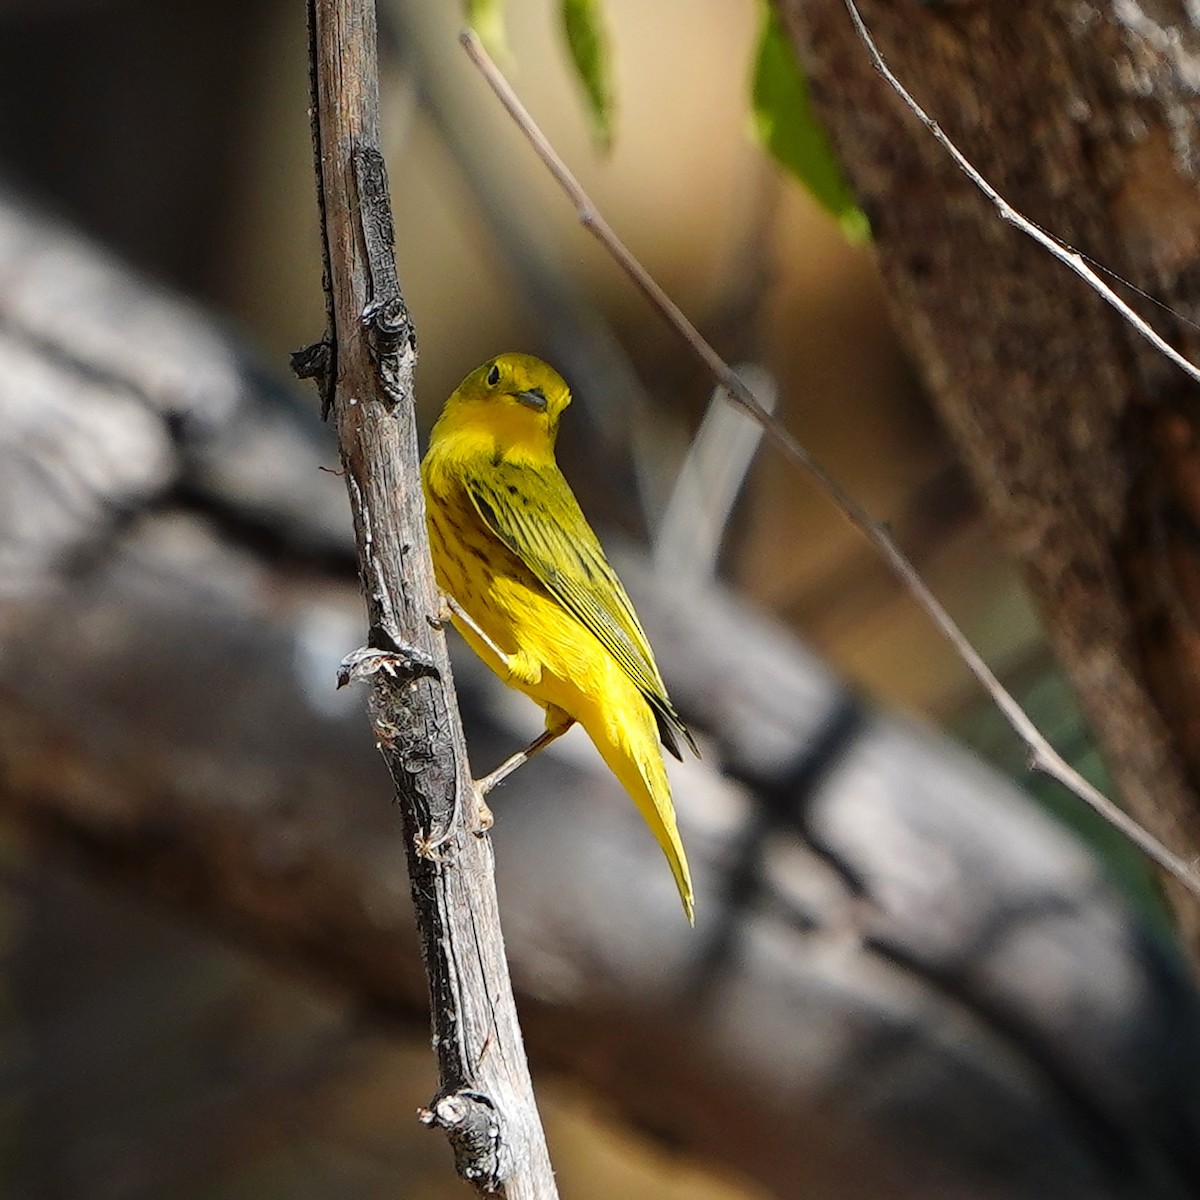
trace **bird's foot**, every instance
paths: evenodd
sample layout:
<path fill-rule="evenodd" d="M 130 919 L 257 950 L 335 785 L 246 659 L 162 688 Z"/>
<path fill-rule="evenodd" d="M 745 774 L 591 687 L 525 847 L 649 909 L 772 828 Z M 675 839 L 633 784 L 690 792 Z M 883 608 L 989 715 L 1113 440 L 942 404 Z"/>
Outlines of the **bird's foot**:
<path fill-rule="evenodd" d="M 447 593 L 439 593 L 437 611 L 431 615 L 427 615 L 426 620 L 431 627 L 440 632 L 444 631 L 451 623 L 453 617 L 458 609 L 456 602 Z"/>
<path fill-rule="evenodd" d="M 453 619 L 457 619 L 461 625 L 472 632 L 497 658 L 506 669 L 513 673 L 515 660 L 514 656 L 505 653 L 459 603 L 455 598 L 447 593 L 441 593 L 438 613 L 427 617 L 428 622 L 436 629 L 443 630 Z"/>
<path fill-rule="evenodd" d="M 478 836 L 482 836 L 490 830 L 494 823 L 494 814 L 484 798 L 486 793 L 481 787 L 482 780 L 473 784 L 473 793 L 476 804 L 476 809 L 472 831 Z"/>

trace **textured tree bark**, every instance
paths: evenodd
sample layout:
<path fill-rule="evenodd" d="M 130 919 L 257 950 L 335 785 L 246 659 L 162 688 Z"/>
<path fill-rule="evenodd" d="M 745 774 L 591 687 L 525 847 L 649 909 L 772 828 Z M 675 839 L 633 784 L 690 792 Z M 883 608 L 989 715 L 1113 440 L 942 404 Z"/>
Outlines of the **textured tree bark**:
<path fill-rule="evenodd" d="M 873 69 L 840 0 L 777 0 L 837 149 L 872 221 L 881 265 L 897 315 L 936 402 L 1029 580 L 1054 643 L 1131 813 L 1184 859 L 1200 857 L 1200 432 L 1195 385 L 1149 348 L 1067 270 L 1000 220 Z M 1196 188 L 1200 38 L 1192 7 L 1178 0 L 920 3 L 866 0 L 859 6 L 889 65 L 985 176 L 1021 211 L 1195 321 L 1200 297 L 1200 206 Z M 1181 889 L 1169 887 L 1193 959 L 1200 963 L 1200 913 Z M 1142 310 L 1196 362 L 1200 335 L 1146 305 Z"/>
<path fill-rule="evenodd" d="M 502 1193 L 514 1200 L 554 1200 L 557 1194 L 530 1078 L 504 950 L 489 841 L 475 833 L 476 803 L 444 638 L 431 627 L 439 608 L 425 528 L 414 405 L 415 336 L 397 280 L 387 179 L 380 148 L 374 0 L 310 0 L 314 149 L 325 256 L 329 330 L 324 341 L 297 356 L 303 373 L 317 378 L 324 407 L 336 421 L 370 626 L 369 646 L 346 659 L 340 681 L 364 677 L 372 682 L 371 714 L 374 733 L 397 788 L 412 890 L 428 982 L 441 1089 L 421 1118 L 448 1134 L 459 1173 L 482 1194 Z"/>

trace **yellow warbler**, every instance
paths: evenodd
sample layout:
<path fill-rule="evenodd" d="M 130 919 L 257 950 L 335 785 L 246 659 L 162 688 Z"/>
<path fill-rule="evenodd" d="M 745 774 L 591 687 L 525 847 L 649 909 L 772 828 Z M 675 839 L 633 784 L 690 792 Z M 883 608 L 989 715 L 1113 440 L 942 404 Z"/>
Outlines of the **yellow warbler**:
<path fill-rule="evenodd" d="M 689 921 L 693 920 L 693 894 L 687 862 L 678 831 L 659 741 L 678 758 L 680 736 L 696 751 L 691 734 L 673 707 L 634 609 L 557 465 L 554 450 L 559 418 L 571 399 L 567 385 L 554 369 L 531 355 L 506 352 L 470 373 L 445 403 L 421 468 L 436 581 L 448 596 L 454 626 L 491 669 L 546 710 L 546 734 L 479 784 L 482 793 L 577 721 L 638 806 L 668 859 Z"/>

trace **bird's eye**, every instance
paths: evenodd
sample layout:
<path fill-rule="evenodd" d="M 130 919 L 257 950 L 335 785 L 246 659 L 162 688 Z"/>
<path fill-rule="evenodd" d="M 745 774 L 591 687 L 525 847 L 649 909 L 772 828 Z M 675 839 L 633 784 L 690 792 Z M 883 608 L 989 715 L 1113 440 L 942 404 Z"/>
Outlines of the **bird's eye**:
<path fill-rule="evenodd" d="M 486 379 L 487 384 L 492 387 L 496 386 L 500 380 L 500 369 L 497 364 L 493 364 L 488 373 Z"/>

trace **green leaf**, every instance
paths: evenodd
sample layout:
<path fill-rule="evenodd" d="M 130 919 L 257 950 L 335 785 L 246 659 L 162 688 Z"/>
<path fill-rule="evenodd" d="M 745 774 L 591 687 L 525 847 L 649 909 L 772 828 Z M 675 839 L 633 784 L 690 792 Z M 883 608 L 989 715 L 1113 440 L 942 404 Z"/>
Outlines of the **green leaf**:
<path fill-rule="evenodd" d="M 835 157 L 827 137 L 812 112 L 808 84 L 773 5 L 764 5 L 764 18 L 756 56 L 752 86 L 752 101 L 755 133 L 762 144 L 785 169 L 796 177 L 820 204 L 837 219 L 847 240 L 857 245 L 870 239 L 868 218 L 858 206 Z"/>
<path fill-rule="evenodd" d="M 465 18 L 469 27 L 475 32 L 491 57 L 500 62 L 506 62 L 510 57 L 506 35 L 504 15 L 504 0 L 465 0 Z"/>
<path fill-rule="evenodd" d="M 608 149 L 612 144 L 614 102 L 608 39 L 599 0 L 562 0 L 561 17 L 564 34 L 572 60 L 584 89 L 588 104 L 594 136 L 603 149 Z"/>

